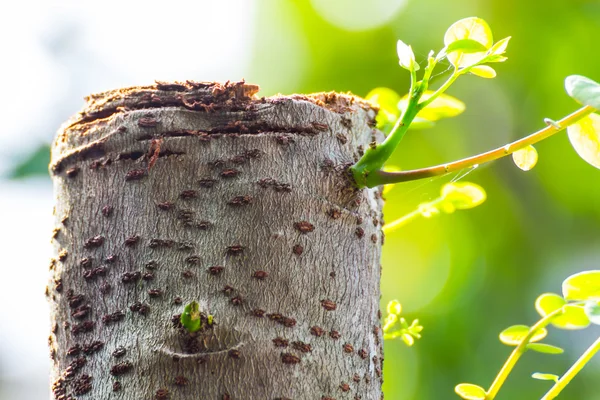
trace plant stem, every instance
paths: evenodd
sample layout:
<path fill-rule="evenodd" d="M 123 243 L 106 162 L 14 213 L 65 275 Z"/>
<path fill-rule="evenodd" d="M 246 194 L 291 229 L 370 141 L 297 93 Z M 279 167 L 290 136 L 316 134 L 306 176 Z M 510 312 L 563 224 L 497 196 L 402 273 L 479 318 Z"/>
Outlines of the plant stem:
<path fill-rule="evenodd" d="M 551 400 L 556 398 L 560 393 L 591 359 L 600 349 L 600 336 L 581 356 L 571 367 L 545 395 L 541 400 Z"/>
<path fill-rule="evenodd" d="M 421 216 L 421 214 L 418 209 L 417 209 L 399 218 L 388 224 L 385 224 L 382 229 L 384 233 L 388 233 L 397 229 L 405 225 L 409 222 Z"/>
<path fill-rule="evenodd" d="M 558 315 L 563 312 L 563 308 L 560 308 L 542 318 L 534 325 L 530 329 L 528 333 L 510 355 L 499 372 L 489 389 L 486 392 L 485 400 L 493 400 L 506 380 L 512 370 L 521 356 L 527 351 L 527 345 L 536 332 L 546 327 L 556 315 Z"/>
<path fill-rule="evenodd" d="M 440 88 L 439 88 L 426 100 L 425 100 L 418 105 L 422 108 L 424 108 L 425 107 L 435 100 L 438 96 L 446 91 L 451 85 L 460 75 L 462 73 L 459 73 L 456 69 L 453 73 Z"/>
<path fill-rule="evenodd" d="M 373 171 L 381 169 L 398 145 L 415 117 L 420 110 L 418 102 L 422 95 L 424 90 L 422 85 L 415 83 L 411 93 L 408 105 L 401 118 L 397 120 L 392 130 L 383 143 L 367 149 L 359 161 L 350 168 L 356 183 L 358 187 L 365 187 L 368 175 Z"/>
<path fill-rule="evenodd" d="M 499 148 L 477 155 L 449 163 L 420 169 L 396 172 L 387 172 L 379 170 L 371 172 L 366 178 L 366 187 L 373 187 L 385 184 L 397 183 L 415 180 L 442 175 L 478 165 L 498 159 L 506 156 L 529 145 L 534 144 L 547 138 L 563 130 L 567 127 L 579 121 L 597 110 L 590 106 L 584 106 L 560 120 L 556 124 L 550 124 L 544 128 L 528 136 Z"/>
<path fill-rule="evenodd" d="M 405 225 L 415 219 L 423 215 L 422 206 L 426 205 L 434 209 L 438 210 L 438 214 L 440 210 L 435 207 L 445 199 L 441 198 L 441 197 L 429 202 L 423 203 L 416 209 L 409 213 L 397 219 L 390 223 L 386 224 L 382 227 L 383 232 L 386 234 L 399 228 Z"/>

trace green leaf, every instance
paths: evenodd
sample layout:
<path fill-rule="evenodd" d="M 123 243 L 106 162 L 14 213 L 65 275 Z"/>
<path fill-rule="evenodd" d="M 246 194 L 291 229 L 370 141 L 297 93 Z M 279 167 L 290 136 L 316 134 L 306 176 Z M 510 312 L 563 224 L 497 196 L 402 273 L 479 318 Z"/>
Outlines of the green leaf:
<path fill-rule="evenodd" d="M 9 179 L 20 179 L 37 176 L 49 177 L 48 168 L 50 161 L 50 147 L 47 143 L 40 146 L 32 153 L 27 156 L 21 161 L 16 164 L 8 174 Z"/>
<path fill-rule="evenodd" d="M 539 296 L 536 300 L 535 307 L 539 314 L 543 317 L 552 313 L 561 308 L 563 308 L 563 312 L 555 316 L 551 321 L 552 325 L 560 329 L 571 330 L 585 329 L 590 325 L 590 321 L 583 307 L 575 305 L 568 305 L 566 301 L 560 295 L 552 293 L 546 293 Z"/>
<path fill-rule="evenodd" d="M 535 307 L 539 314 L 543 317 L 552 313 L 561 308 L 567 304 L 566 300 L 559 295 L 554 293 L 545 293 L 537 297 L 535 304 Z"/>
<path fill-rule="evenodd" d="M 570 97 L 571 97 L 583 105 L 588 105 L 597 109 L 600 109 L 600 84 L 586 77 L 578 75 L 570 75 L 565 80 L 565 88 Z"/>
<path fill-rule="evenodd" d="M 508 58 L 504 56 L 498 55 L 493 55 L 485 58 L 485 62 L 488 63 L 501 62 L 505 62 Z"/>
<path fill-rule="evenodd" d="M 529 333 L 530 327 L 523 325 L 515 325 L 508 328 L 501 332 L 499 336 L 500 340 L 503 344 L 514 346 L 519 345 L 522 341 Z M 546 337 L 547 333 L 547 329 L 540 329 L 535 333 L 529 341 L 530 343 L 539 341 Z"/>
<path fill-rule="evenodd" d="M 477 206 L 483 203 L 486 199 L 486 192 L 482 187 L 476 184 L 468 182 L 456 182 L 452 183 L 449 183 L 443 186 L 441 190 L 441 196 L 444 200 L 443 208 L 445 212 L 453 212 L 446 208 L 450 205 L 454 209 L 469 209 Z"/>
<path fill-rule="evenodd" d="M 478 66 L 472 67 L 469 71 L 470 73 L 477 76 L 489 79 L 496 77 L 496 72 L 492 67 L 485 65 L 476 65 Z"/>
<path fill-rule="evenodd" d="M 531 144 L 527 146 L 514 152 L 512 155 L 513 160 L 517 167 L 524 171 L 528 171 L 532 169 L 536 165 L 538 158 L 538 154 L 536 150 Z"/>
<path fill-rule="evenodd" d="M 408 333 L 403 333 L 401 336 L 401 338 L 405 344 L 409 347 L 411 347 L 414 343 L 414 337 Z"/>
<path fill-rule="evenodd" d="M 596 325 L 600 325 L 600 304 L 599 302 L 589 301 L 591 302 L 587 302 L 584 309 L 587 316 L 588 317 L 590 322 Z"/>
<path fill-rule="evenodd" d="M 486 22 L 482 19 L 475 17 L 469 17 L 458 21 L 449 27 L 444 36 L 444 44 L 447 48 L 453 43 L 460 40 L 468 39 L 476 41 L 483 45 L 484 49 L 489 49 L 493 43 L 493 38 L 491 30 Z M 447 59 L 457 68 L 464 67 L 477 63 L 485 56 L 485 52 L 466 54 L 460 50 L 447 55 Z"/>
<path fill-rule="evenodd" d="M 532 350 L 540 353 L 549 354 L 560 354 L 565 353 L 563 349 L 559 347 L 547 344 L 541 343 L 530 343 L 525 347 L 529 350 Z"/>
<path fill-rule="evenodd" d="M 509 40 L 510 42 L 511 37 L 509 36 L 498 41 L 489 49 L 487 53 L 490 55 L 498 56 L 505 53 L 508 45 Z"/>
<path fill-rule="evenodd" d="M 445 94 L 441 94 L 417 114 L 417 117 L 430 121 L 436 121 L 444 118 L 448 118 L 456 116 L 462 113 L 466 107 L 463 102 L 451 96 Z M 407 108 L 409 100 L 409 95 L 405 95 L 398 103 L 398 108 L 404 110 Z M 421 102 L 425 101 L 431 97 L 434 91 L 429 90 L 424 92 L 421 98 Z"/>
<path fill-rule="evenodd" d="M 410 71 L 418 71 L 420 68 L 419 64 L 416 62 L 414 53 L 411 46 L 406 44 L 402 40 L 398 40 L 397 45 L 397 53 L 399 58 L 399 62 L 400 66 Z"/>
<path fill-rule="evenodd" d="M 185 306 L 184 311 L 181 315 L 180 320 L 181 324 L 191 333 L 198 331 L 201 327 L 201 321 L 200 314 L 199 305 L 195 300 L 193 302 Z"/>
<path fill-rule="evenodd" d="M 537 373 L 532 374 L 532 378 L 540 380 L 544 380 L 558 382 L 559 378 L 560 377 L 554 374 L 544 373 L 535 372 Z"/>
<path fill-rule="evenodd" d="M 600 168 L 600 115 L 596 114 L 591 114 L 576 123 L 567 127 L 567 131 L 570 142 L 579 156 L 584 160 L 596 168 Z"/>
<path fill-rule="evenodd" d="M 400 101 L 400 97 L 394 90 L 383 87 L 379 87 L 369 92 L 366 97 L 366 100 L 380 109 L 376 117 L 377 128 L 384 131 L 389 131 L 400 116 L 400 111 L 398 108 L 398 104 Z"/>
<path fill-rule="evenodd" d="M 455 41 L 448 45 L 445 49 L 446 55 L 456 51 L 460 51 L 464 53 L 472 53 L 486 51 L 488 50 L 483 44 L 475 40 L 471 39 L 462 39 Z"/>
<path fill-rule="evenodd" d="M 389 302 L 387 306 L 387 310 L 388 314 L 400 315 L 402 310 L 402 307 L 398 300 L 393 300 Z"/>
<path fill-rule="evenodd" d="M 481 387 L 477 385 L 465 383 L 461 383 L 455 387 L 455 391 L 462 399 L 469 400 L 483 400 L 486 398 L 486 394 L 485 390 Z"/>
<path fill-rule="evenodd" d="M 592 270 L 590 271 L 586 271 L 575 274 L 569 277 L 563 282 L 562 287 L 563 297 L 567 300 L 578 300 L 582 301 L 593 300 L 600 300 L 600 270 Z"/>

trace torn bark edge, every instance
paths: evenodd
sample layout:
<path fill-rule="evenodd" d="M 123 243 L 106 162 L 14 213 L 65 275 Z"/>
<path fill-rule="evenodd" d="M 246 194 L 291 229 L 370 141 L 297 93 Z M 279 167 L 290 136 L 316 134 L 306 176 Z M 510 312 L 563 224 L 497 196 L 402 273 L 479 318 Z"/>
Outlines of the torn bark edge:
<path fill-rule="evenodd" d="M 148 109 L 177 106 L 192 110 L 209 112 L 224 109 L 231 111 L 249 111 L 256 103 L 275 103 L 279 101 L 292 100 L 307 101 L 337 113 L 344 113 L 350 111 L 357 106 L 366 110 L 378 110 L 373 105 L 364 100 L 349 93 L 345 94 L 333 92 L 325 92 L 306 95 L 297 94 L 286 96 L 280 94 L 267 98 L 257 96 L 259 86 L 245 83 L 243 80 L 238 82 L 228 82 L 224 83 L 187 81 L 183 83 L 177 82 L 170 83 L 158 82 L 154 85 L 123 88 L 99 93 L 86 97 L 87 104 L 81 111 L 70 120 L 62 130 L 66 130 L 72 126 L 110 117 L 114 114 L 121 113 L 131 110 Z"/>
<path fill-rule="evenodd" d="M 155 85 L 130 87 L 103 92 L 86 97 L 87 103 L 83 110 L 70 119 L 59 131 L 56 141 L 66 141 L 68 136 L 75 134 L 84 136 L 89 128 L 103 120 L 134 110 L 154 110 L 166 107 L 179 107 L 198 112 L 224 112 L 245 111 L 247 116 L 252 116 L 257 105 L 262 104 L 277 104 L 292 101 L 305 101 L 339 114 L 353 112 L 359 109 L 372 112 L 370 124 L 374 125 L 377 108 L 366 101 L 349 93 L 343 94 L 333 92 L 304 95 L 297 94 L 286 96 L 280 94 L 267 98 L 257 96 L 259 89 L 258 85 L 247 84 L 243 81 L 222 83 L 208 82 L 162 82 L 156 81 Z M 201 139 L 208 140 L 210 135 L 231 134 L 254 134 L 268 132 L 275 132 L 311 135 L 329 128 L 315 122 L 309 126 L 291 128 L 279 126 L 272 126 L 262 121 L 237 121 L 206 132 L 189 130 L 161 133 L 159 137 L 149 137 L 145 139 L 157 139 L 170 136 L 197 136 Z M 105 146 L 108 136 L 101 139 L 63 154 L 51 163 L 50 170 L 52 174 L 59 173 L 68 165 L 80 160 L 99 160 L 106 155 Z M 156 123 L 151 117 L 139 119 L 138 124 L 144 127 L 154 127 Z"/>

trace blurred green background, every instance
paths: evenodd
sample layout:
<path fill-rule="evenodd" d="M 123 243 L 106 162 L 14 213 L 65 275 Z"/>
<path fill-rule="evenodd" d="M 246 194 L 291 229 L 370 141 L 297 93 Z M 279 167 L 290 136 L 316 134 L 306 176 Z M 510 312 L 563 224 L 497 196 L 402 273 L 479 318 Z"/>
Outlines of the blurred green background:
<path fill-rule="evenodd" d="M 244 2 L 219 2 L 218 9 L 206 8 L 191 24 L 214 19 L 210 36 L 176 34 L 166 29 L 151 62 L 161 62 L 159 70 L 148 67 L 137 43 L 144 42 L 135 32 L 125 31 L 113 59 L 104 52 L 92 57 L 93 48 L 74 33 L 88 31 L 77 23 L 81 6 L 63 23 L 61 32 L 45 42 L 58 47 L 52 68 L 70 71 L 59 83 L 70 88 L 59 92 L 52 106 L 45 110 L 47 124 L 36 129 L 38 142 L 49 142 L 60 122 L 79 109 L 82 94 L 160 79 L 231 80 L 243 78 L 262 87 L 261 94 L 327 91 L 350 91 L 362 97 L 377 86 L 387 86 L 403 94 L 408 90 L 409 74 L 398 66 L 395 48 L 397 38 L 411 44 L 419 61 L 424 61 L 430 49 L 440 50 L 444 31 L 457 19 L 478 15 L 490 24 L 496 40 L 511 35 L 506 63 L 495 65 L 498 75 L 493 81 L 466 75 L 447 92 L 468 104 L 465 114 L 439 123 L 432 130 L 408 132 L 391 163 L 407 169 L 442 163 L 494 148 L 543 127 L 543 117 L 558 119 L 578 107 L 563 91 L 564 77 L 578 73 L 600 81 L 600 2 L 588 0 L 547 0 L 543 2 L 515 0 L 385 0 L 363 1 L 335 0 L 258 0 Z M 541 157 L 535 169 L 525 173 L 517 169 L 509 158 L 480 167 L 462 179 L 483 185 L 489 199 L 477 209 L 417 221 L 387 236 L 383 254 L 382 307 L 394 297 L 403 304 L 406 318 L 418 318 L 425 327 L 423 338 L 410 349 L 399 341 L 385 343 L 385 399 L 452 399 L 455 384 L 469 381 L 487 388 L 511 350 L 496 339 L 499 332 L 511 324 L 531 324 L 538 318 L 532 303 L 541 292 L 559 291 L 562 280 L 576 271 L 599 268 L 600 260 L 600 172 L 579 158 L 563 133 L 536 146 Z M 529 378 L 534 371 L 562 374 L 600 332 L 597 328 L 580 332 L 550 332 L 550 342 L 564 347 L 567 353 L 557 356 L 526 354 L 499 395 L 498 399 L 538 399 L 551 384 Z M 48 156 L 30 141 L 22 145 L 12 139 L 18 154 L 3 165 L 5 178 L 14 173 L 22 180 L 0 184 L 0 201 L 11 197 L 11 190 L 28 193 L 27 185 L 47 188 L 42 195 L 52 202 L 48 177 L 24 178 L 43 170 Z M 457 176 L 450 176 L 398 185 L 388 194 L 385 215 L 388 222 L 413 210 L 419 203 L 438 197 L 441 186 Z M 566 390 L 560 399 L 600 399 L 600 359 L 594 359 Z M 130 51 L 140 51 L 127 68 L 128 59 L 118 58 L 118 49 L 127 54 L 127 38 Z M 5 371 L 18 361 L 3 356 L 0 348 L 0 367 Z M 162 7 L 150 5 L 144 16 L 157 17 L 164 12 Z M 64 14 L 70 5 L 63 1 L 61 12 L 45 8 L 54 19 Z M 179 19 L 190 4 L 177 2 L 174 8 Z M 219 36 L 220 28 L 234 36 L 225 43 Z M 224 65 L 223 69 L 201 69 L 199 65 Z M 0 380 L 7 397 L 9 379 Z M 88 18 L 116 18 L 107 13 Z M 42 274 L 39 265 L 26 265 Z M 46 384 L 42 371 L 37 380 Z M 211 41 L 210 51 L 203 48 Z"/>

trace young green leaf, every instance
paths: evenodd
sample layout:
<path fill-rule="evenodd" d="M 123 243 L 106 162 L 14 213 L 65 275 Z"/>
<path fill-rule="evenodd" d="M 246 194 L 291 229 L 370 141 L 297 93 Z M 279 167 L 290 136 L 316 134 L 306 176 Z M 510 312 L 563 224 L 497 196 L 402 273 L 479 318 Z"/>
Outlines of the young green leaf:
<path fill-rule="evenodd" d="M 590 321 L 583 307 L 576 305 L 570 305 L 559 295 L 552 293 L 545 293 L 536 298 L 535 307 L 539 314 L 544 317 L 562 308 L 563 312 L 555 316 L 551 321 L 552 325 L 560 329 L 571 330 L 585 329 L 590 325 Z"/>
<path fill-rule="evenodd" d="M 441 190 L 441 196 L 444 201 L 444 211 L 448 212 L 445 206 L 449 203 L 454 209 L 458 209 L 460 210 L 473 208 L 483 203 L 486 199 L 486 192 L 481 186 L 468 182 L 455 182 L 453 183 L 449 183 L 443 186 Z"/>
<path fill-rule="evenodd" d="M 480 65 L 473 67 L 468 71 L 472 74 L 481 77 L 489 79 L 496 77 L 496 72 L 492 67 L 485 65 Z"/>
<path fill-rule="evenodd" d="M 396 122 L 400 115 L 400 111 L 398 108 L 398 104 L 400 100 L 400 96 L 393 90 L 385 87 L 379 87 L 369 92 L 366 97 L 366 100 L 380 109 L 376 117 L 377 128 L 384 131 L 389 131 Z"/>
<path fill-rule="evenodd" d="M 400 315 L 402 310 L 402 307 L 398 300 L 393 300 L 389 302 L 387 306 L 387 310 L 388 314 Z"/>
<path fill-rule="evenodd" d="M 414 337 L 408 333 L 403 333 L 401 336 L 401 338 L 405 344 L 409 347 L 411 347 L 414 343 Z"/>
<path fill-rule="evenodd" d="M 591 270 L 582 272 L 572 275 L 565 280 L 562 285 L 562 289 L 563 295 L 566 300 L 578 300 L 582 301 L 593 300 L 600 300 L 600 270 Z"/>
<path fill-rule="evenodd" d="M 480 43 L 488 50 L 493 44 L 493 38 L 491 30 L 486 22 L 482 19 L 475 17 L 469 17 L 458 21 L 449 27 L 444 36 L 444 45 L 447 47 L 453 43 L 460 40 L 468 39 L 476 41 Z M 457 68 L 465 67 L 477 63 L 485 56 L 485 52 L 467 54 L 461 51 L 456 51 L 447 55 L 447 59 Z"/>
<path fill-rule="evenodd" d="M 445 94 L 441 94 L 418 113 L 417 117 L 430 121 L 436 121 L 444 118 L 448 118 L 456 116 L 462 113 L 466 107 L 463 102 L 451 96 Z M 404 110 L 407 108 L 409 101 L 409 95 L 405 95 L 398 103 L 398 108 Z M 434 91 L 428 91 L 430 90 L 424 92 L 421 98 L 421 102 L 425 101 L 433 95 Z"/>
<path fill-rule="evenodd" d="M 385 333 L 395 326 L 398 321 L 398 316 L 395 314 L 391 314 L 391 313 L 386 316 L 386 317 L 384 321 L 383 328 L 382 328 Z"/>
<path fill-rule="evenodd" d="M 181 324 L 191 333 L 198 331 L 201 327 L 201 322 L 199 305 L 195 300 L 193 302 L 185 306 L 184 311 L 181 315 L 180 320 Z"/>
<path fill-rule="evenodd" d="M 449 54 L 456 51 L 460 51 L 465 54 L 486 51 L 488 50 L 483 44 L 475 40 L 471 39 L 461 39 L 453 42 L 444 49 L 446 54 Z"/>
<path fill-rule="evenodd" d="M 491 67 L 486 65 L 478 65 L 473 67 L 468 71 L 472 74 L 483 78 L 490 79 L 495 78 L 497 74 L 495 70 Z"/>
<path fill-rule="evenodd" d="M 513 160 L 517 167 L 524 171 L 528 171 L 532 169 L 536 165 L 538 158 L 538 154 L 536 150 L 531 144 L 527 146 L 514 152 L 512 155 Z"/>
<path fill-rule="evenodd" d="M 532 350 L 540 353 L 549 354 L 560 354 L 565 353 L 563 349 L 559 347 L 547 344 L 541 343 L 530 343 L 525 347 L 529 350 Z"/>
<path fill-rule="evenodd" d="M 502 343 L 510 346 L 514 346 L 519 345 L 522 340 L 529 334 L 530 327 L 523 325 L 515 325 L 506 329 L 500 333 L 499 338 Z M 547 334 L 547 329 L 541 329 L 536 331 L 532 338 L 530 339 L 530 343 L 539 341 L 545 338 Z"/>
<path fill-rule="evenodd" d="M 543 317 L 561 308 L 567 304 L 566 300 L 559 295 L 554 293 L 545 293 L 537 297 L 535 304 L 535 307 L 539 314 Z"/>
<path fill-rule="evenodd" d="M 397 50 L 399 61 L 400 66 L 410 71 L 418 71 L 420 68 L 419 64 L 416 62 L 415 58 L 414 53 L 411 46 L 406 44 L 402 40 L 398 40 L 397 45 Z"/>
<path fill-rule="evenodd" d="M 554 374 L 542 373 L 537 372 L 533 374 L 532 373 L 532 378 L 539 380 L 543 380 L 550 381 L 558 382 L 559 378 L 560 377 Z"/>
<path fill-rule="evenodd" d="M 497 41 L 488 51 L 487 54 L 497 56 L 501 55 L 505 53 L 509 42 L 511 38 L 510 36 Z"/>
<path fill-rule="evenodd" d="M 504 56 L 498 55 L 493 55 L 485 58 L 485 62 L 488 63 L 501 62 L 505 62 L 508 58 Z"/>
<path fill-rule="evenodd" d="M 583 105 L 587 105 L 600 110 L 600 84 L 586 77 L 578 75 L 570 75 L 565 80 L 565 88 L 570 97 L 571 97 Z"/>
<path fill-rule="evenodd" d="M 486 394 L 485 390 L 481 387 L 477 385 L 465 383 L 461 383 L 455 387 L 455 391 L 462 399 L 469 400 L 483 400 L 486 398 Z"/>
<path fill-rule="evenodd" d="M 582 119 L 576 123 L 567 127 L 568 136 L 571 143 L 575 150 L 581 158 L 596 168 L 600 168 L 600 115 L 593 113 Z"/>
<path fill-rule="evenodd" d="M 600 302 L 591 301 L 586 303 L 585 308 L 585 312 L 591 323 L 595 324 L 596 325 L 600 325 Z"/>

